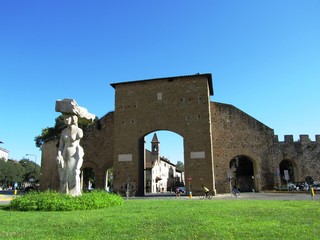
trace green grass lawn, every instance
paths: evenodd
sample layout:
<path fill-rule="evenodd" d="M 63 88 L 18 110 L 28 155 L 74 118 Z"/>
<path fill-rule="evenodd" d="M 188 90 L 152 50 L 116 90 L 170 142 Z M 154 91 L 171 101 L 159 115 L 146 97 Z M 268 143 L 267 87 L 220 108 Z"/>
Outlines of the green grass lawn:
<path fill-rule="evenodd" d="M 320 239 L 320 201 L 274 201 L 252 200 L 203 200 L 189 199 L 185 200 L 175 199 L 167 200 L 145 199 L 126 200 L 123 205 L 97 210 L 61 212 L 27 212 L 7 211 L 0 207 L 1 222 L 0 227 L 0 239 L 125 239 L 228 239 L 293 239 L 297 240 L 306 239 Z"/>

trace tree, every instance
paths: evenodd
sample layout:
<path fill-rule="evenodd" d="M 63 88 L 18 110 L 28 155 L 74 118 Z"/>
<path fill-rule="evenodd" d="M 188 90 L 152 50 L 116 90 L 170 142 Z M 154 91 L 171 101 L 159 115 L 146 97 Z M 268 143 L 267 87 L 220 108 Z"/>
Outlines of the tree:
<path fill-rule="evenodd" d="M 35 139 L 35 144 L 38 148 L 42 149 L 42 145 L 47 141 L 57 138 L 60 134 L 61 132 L 66 126 L 62 115 L 61 115 L 55 119 L 55 126 L 53 127 L 49 127 L 42 129 L 41 135 L 36 136 Z"/>
<path fill-rule="evenodd" d="M 19 163 L 22 167 L 23 168 L 22 181 L 27 182 L 28 182 L 31 180 L 32 180 L 37 183 L 40 179 L 40 174 L 41 170 L 40 166 L 33 162 L 27 159 L 23 159 L 19 161 Z"/>
<path fill-rule="evenodd" d="M 35 163 L 30 161 L 27 159 L 22 159 L 20 162 L 12 160 L 4 161 L 4 159 L 0 159 L 0 186 L 4 187 L 4 188 L 12 186 L 16 182 L 20 183 L 25 182 L 29 182 L 30 179 L 33 179 L 36 183 L 39 182 L 40 178 L 40 166 Z"/>
<path fill-rule="evenodd" d="M 176 168 L 176 169 L 180 171 L 184 171 L 184 163 L 180 161 L 177 161 Z"/>
<path fill-rule="evenodd" d="M 35 140 L 35 144 L 38 148 L 42 149 L 42 145 L 46 142 L 51 140 L 59 138 L 61 132 L 66 126 L 65 122 L 64 121 L 64 117 L 62 114 L 55 119 L 55 123 L 54 127 L 49 127 L 42 129 L 41 135 L 36 136 L 34 140 Z M 79 118 L 78 123 L 79 127 L 83 129 L 88 125 L 91 123 L 90 120 Z"/>
<path fill-rule="evenodd" d="M 8 187 L 13 185 L 15 181 L 16 182 L 20 182 L 22 181 L 23 169 L 19 164 L 17 161 L 9 160 L 5 162 L 4 160 L 0 160 L 0 182 L 1 186 Z"/>

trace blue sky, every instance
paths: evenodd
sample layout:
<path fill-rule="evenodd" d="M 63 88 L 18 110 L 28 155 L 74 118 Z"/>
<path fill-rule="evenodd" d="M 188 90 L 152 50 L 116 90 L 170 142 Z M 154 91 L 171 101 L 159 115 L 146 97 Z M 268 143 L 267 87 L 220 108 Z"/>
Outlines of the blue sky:
<path fill-rule="evenodd" d="M 309 134 L 313 141 L 315 134 L 320 134 L 319 88 L 320 84 L 320 1 L 276 0 L 263 1 L 249 0 L 158 1 L 142 0 L 113 1 L 51 0 L 28 1 L 2 0 L 0 4 L 0 81 L 1 85 L 0 104 L 0 140 L 4 142 L 0 146 L 10 151 L 9 158 L 20 160 L 28 153 L 37 155 L 37 161 L 40 162 L 41 153 L 35 146 L 34 137 L 40 134 L 43 128 L 52 127 L 59 114 L 55 112 L 55 99 L 73 98 L 90 112 L 100 117 L 114 109 L 114 90 L 109 83 L 202 73 L 213 73 L 214 96 L 210 100 L 234 105 L 273 129 L 281 141 L 284 134 L 293 134 L 296 140 L 300 134 Z M 161 155 L 167 156 L 173 161 L 180 160 L 182 155 L 182 141 L 173 137 L 160 136 L 161 148 Z"/>

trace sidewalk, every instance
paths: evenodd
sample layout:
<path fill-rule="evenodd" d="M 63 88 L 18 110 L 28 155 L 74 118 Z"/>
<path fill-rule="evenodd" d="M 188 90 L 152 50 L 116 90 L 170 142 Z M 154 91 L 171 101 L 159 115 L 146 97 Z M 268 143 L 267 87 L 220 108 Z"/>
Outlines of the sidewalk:
<path fill-rule="evenodd" d="M 6 204 L 10 203 L 10 201 L 15 197 L 11 195 L 6 195 L 0 194 L 0 204 Z"/>
<path fill-rule="evenodd" d="M 11 200 L 17 196 L 18 195 L 14 195 L 14 192 L 11 190 L 7 191 L 0 191 L 0 204 L 6 204 L 10 203 Z"/>

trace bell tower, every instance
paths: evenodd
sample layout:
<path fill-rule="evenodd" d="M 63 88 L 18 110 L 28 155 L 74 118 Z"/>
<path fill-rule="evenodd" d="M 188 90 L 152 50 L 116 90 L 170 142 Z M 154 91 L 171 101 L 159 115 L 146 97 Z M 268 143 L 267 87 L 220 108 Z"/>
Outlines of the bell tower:
<path fill-rule="evenodd" d="M 151 143 L 151 150 L 152 148 L 151 153 L 152 155 L 155 160 L 159 160 L 160 158 L 160 143 L 157 137 L 157 135 L 158 134 L 154 133 Z"/>

